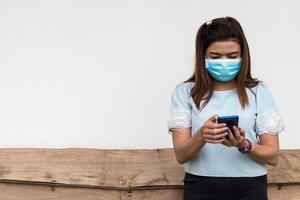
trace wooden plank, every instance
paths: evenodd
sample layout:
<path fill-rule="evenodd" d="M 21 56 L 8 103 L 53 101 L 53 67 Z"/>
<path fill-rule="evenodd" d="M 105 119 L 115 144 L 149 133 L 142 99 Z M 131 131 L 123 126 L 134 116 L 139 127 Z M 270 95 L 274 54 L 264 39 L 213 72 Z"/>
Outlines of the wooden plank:
<path fill-rule="evenodd" d="M 104 189 L 84 188 L 62 187 L 55 187 L 38 185 L 22 184 L 0 183 L 1 199 L 10 200 L 41 200 L 39 199 L 48 200 L 92 200 L 142 200 L 155 200 L 159 199 L 168 200 L 183 200 L 183 189 L 168 189 L 138 190 L 127 191 L 121 190 L 108 190 Z M 300 200 L 300 185 L 289 185 L 283 186 L 279 188 L 272 185 L 268 187 L 269 200 Z"/>
<path fill-rule="evenodd" d="M 165 150 L 111 150 L 87 149 L 74 148 L 66 149 L 45 149 L 18 148 L 14 149 L 0 149 L 0 180 L 16 180 L 23 181 L 57 183 L 79 185 L 98 186 L 116 188 L 138 187 L 147 185 L 151 186 L 170 185 L 178 185 L 179 178 L 177 173 L 182 174 L 182 166 L 177 164 L 171 149 L 166 150 L 169 153 L 162 152 L 163 156 L 169 156 L 166 158 L 162 158 L 160 152 Z M 165 174 L 171 175 L 166 180 Z M 161 162 L 166 161 L 167 163 Z"/>
<path fill-rule="evenodd" d="M 121 195 L 119 190 L 107 190 L 87 188 L 60 187 L 52 187 L 40 185 L 21 184 L 1 183 L 0 182 L 1 199 L 6 200 L 42 200 L 40 199 L 47 200 L 120 200 Z"/>
<path fill-rule="evenodd" d="M 0 182 L 18 182 L 22 183 L 27 182 L 31 184 L 35 183 L 61 186 L 65 185 L 77 187 L 88 187 L 112 189 L 121 189 L 126 190 L 129 188 L 139 189 L 152 188 L 177 188 L 183 186 L 183 181 L 184 171 L 183 166 L 177 163 L 173 149 L 169 148 L 163 149 L 136 149 L 122 150 L 100 149 L 73 148 L 55 149 L 19 148 L 7 148 L 5 149 L 0 149 Z M 268 167 L 268 180 L 269 184 L 300 184 L 300 149 L 296 150 L 282 150 L 278 166 L 274 167 Z"/>
<path fill-rule="evenodd" d="M 159 199 L 168 200 L 183 200 L 183 189 L 166 189 L 144 190 L 130 191 L 110 190 L 102 189 L 84 188 L 62 187 L 53 187 L 37 185 L 23 184 L 16 184 L 0 183 L 1 199 L 10 200 L 41 200 L 39 199 L 48 200 L 111 200 L 155 200 Z"/>
<path fill-rule="evenodd" d="M 269 185 L 268 188 L 268 195 L 270 200 L 299 200 L 300 198 L 300 185 L 288 185 L 277 187 L 279 186 Z"/>
<path fill-rule="evenodd" d="M 183 198 L 183 189 L 156 189 L 152 190 L 135 190 L 131 192 L 122 191 L 121 194 L 121 200 L 159 200 L 157 199 L 166 200 L 182 200 Z"/>
<path fill-rule="evenodd" d="M 277 166 L 268 166 L 268 182 L 271 184 L 287 184 L 291 183 L 296 184 L 300 184 L 300 149 L 297 149 L 293 150 L 281 150 L 281 152 L 279 158 L 279 162 Z"/>

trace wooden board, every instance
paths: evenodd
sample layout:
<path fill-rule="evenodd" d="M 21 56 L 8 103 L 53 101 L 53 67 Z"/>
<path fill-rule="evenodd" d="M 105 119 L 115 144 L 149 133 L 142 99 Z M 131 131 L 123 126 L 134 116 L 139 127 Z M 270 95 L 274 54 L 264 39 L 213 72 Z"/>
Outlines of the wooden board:
<path fill-rule="evenodd" d="M 300 198 L 300 185 L 289 185 L 281 186 L 269 185 L 268 188 L 268 195 L 270 200 L 299 200 Z"/>
<path fill-rule="evenodd" d="M 271 184 L 282 184 L 286 183 L 287 184 L 293 183 L 294 184 L 300 184 L 300 149 L 296 149 L 298 150 L 281 150 L 281 152 L 279 158 L 279 162 L 277 166 L 276 167 L 270 166 L 268 166 L 268 182 Z"/>
<path fill-rule="evenodd" d="M 135 200 L 140 199 L 152 200 L 156 199 L 173 200 L 182 199 L 183 195 L 183 181 L 184 171 L 183 166 L 177 163 L 173 149 L 139 149 L 121 150 L 77 148 L 59 149 L 15 148 L 8 148 L 4 149 L 0 149 L 0 183 L 1 199 L 10 200 L 29 200 L 42 199 L 47 200 L 58 199 L 62 200 L 69 199 L 75 200 L 96 199 L 112 200 L 117 199 Z M 268 166 L 268 175 L 269 193 L 270 199 L 283 199 L 287 200 L 300 199 L 300 149 L 295 150 L 281 150 L 279 163 L 276 167 Z"/>
<path fill-rule="evenodd" d="M 1 199 L 6 200 L 41 200 L 39 199 L 48 200 L 115 200 L 155 200 L 159 199 L 164 200 L 183 200 L 183 189 L 158 189 L 160 188 L 149 190 L 150 189 L 140 190 L 127 191 L 121 190 L 115 190 L 99 189 L 91 188 L 69 187 L 55 187 L 39 185 L 23 184 L 0 183 Z M 280 187 L 272 185 L 268 187 L 269 200 L 300 200 L 300 185 L 288 185 Z"/>
<path fill-rule="evenodd" d="M 51 183 L 108 188 L 113 188 L 115 189 L 122 188 L 148 186 L 156 187 L 165 186 L 171 186 L 182 185 L 182 179 L 184 172 L 183 167 L 178 164 L 175 159 L 174 154 L 172 149 L 140 150 L 110 150 L 88 149 L 79 149 L 75 148 L 67 149 L 20 149 L 0 149 L 0 181 L 11 180 Z"/>

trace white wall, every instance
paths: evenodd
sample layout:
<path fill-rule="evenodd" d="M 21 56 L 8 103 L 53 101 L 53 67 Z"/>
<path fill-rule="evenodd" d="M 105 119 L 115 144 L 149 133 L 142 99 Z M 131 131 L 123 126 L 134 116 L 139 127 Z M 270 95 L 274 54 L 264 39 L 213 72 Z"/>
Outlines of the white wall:
<path fill-rule="evenodd" d="M 194 57 L 194 44 L 196 33 L 200 25 L 209 19 L 226 15 L 236 17 L 243 27 L 251 49 L 253 75 L 267 82 L 273 93 L 286 123 L 286 129 L 281 135 L 281 148 L 299 148 L 300 134 L 297 117 L 300 113 L 298 100 L 299 94 L 299 72 L 298 61 L 300 49 L 299 45 L 300 25 L 300 3 L 295 0 L 287 1 L 212 1 L 193 0 L 189 1 L 169 0 L 63 0 L 0 0 L 0 147 L 45 147 L 49 148 L 72 147 L 107 148 L 157 148 L 172 147 L 171 135 L 167 134 L 166 120 L 170 103 L 170 94 L 176 84 L 188 78 L 193 71 Z"/>

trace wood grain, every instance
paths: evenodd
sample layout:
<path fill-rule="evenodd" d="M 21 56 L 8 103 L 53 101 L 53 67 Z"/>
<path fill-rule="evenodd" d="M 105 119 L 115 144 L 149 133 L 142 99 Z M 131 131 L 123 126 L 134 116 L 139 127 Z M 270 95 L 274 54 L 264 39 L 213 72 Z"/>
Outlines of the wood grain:
<path fill-rule="evenodd" d="M 41 195 L 46 200 L 59 199 L 63 200 L 68 199 L 76 200 L 77 199 L 103 199 L 107 200 L 122 199 L 132 200 L 143 199 L 167 199 L 178 200 L 183 198 L 183 182 L 184 170 L 183 166 L 177 163 L 173 149 L 169 148 L 163 149 L 136 149 L 122 150 L 75 148 L 53 149 L 27 148 L 2 148 L 0 151 L 0 183 L 1 199 L 10 200 L 30 200 L 41 199 Z M 268 179 L 270 199 L 300 199 L 300 149 L 293 150 L 281 150 L 279 163 L 276 167 L 268 166 Z"/>

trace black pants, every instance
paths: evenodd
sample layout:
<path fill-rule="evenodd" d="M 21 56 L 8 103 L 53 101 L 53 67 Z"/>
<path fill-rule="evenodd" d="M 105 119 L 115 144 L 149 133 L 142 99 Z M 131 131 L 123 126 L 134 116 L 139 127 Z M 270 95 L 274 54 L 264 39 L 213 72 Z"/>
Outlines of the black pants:
<path fill-rule="evenodd" d="M 266 175 L 255 177 L 215 177 L 199 176 L 195 175 L 185 172 L 184 183 L 184 200 L 268 200 L 267 191 L 267 177 Z"/>

